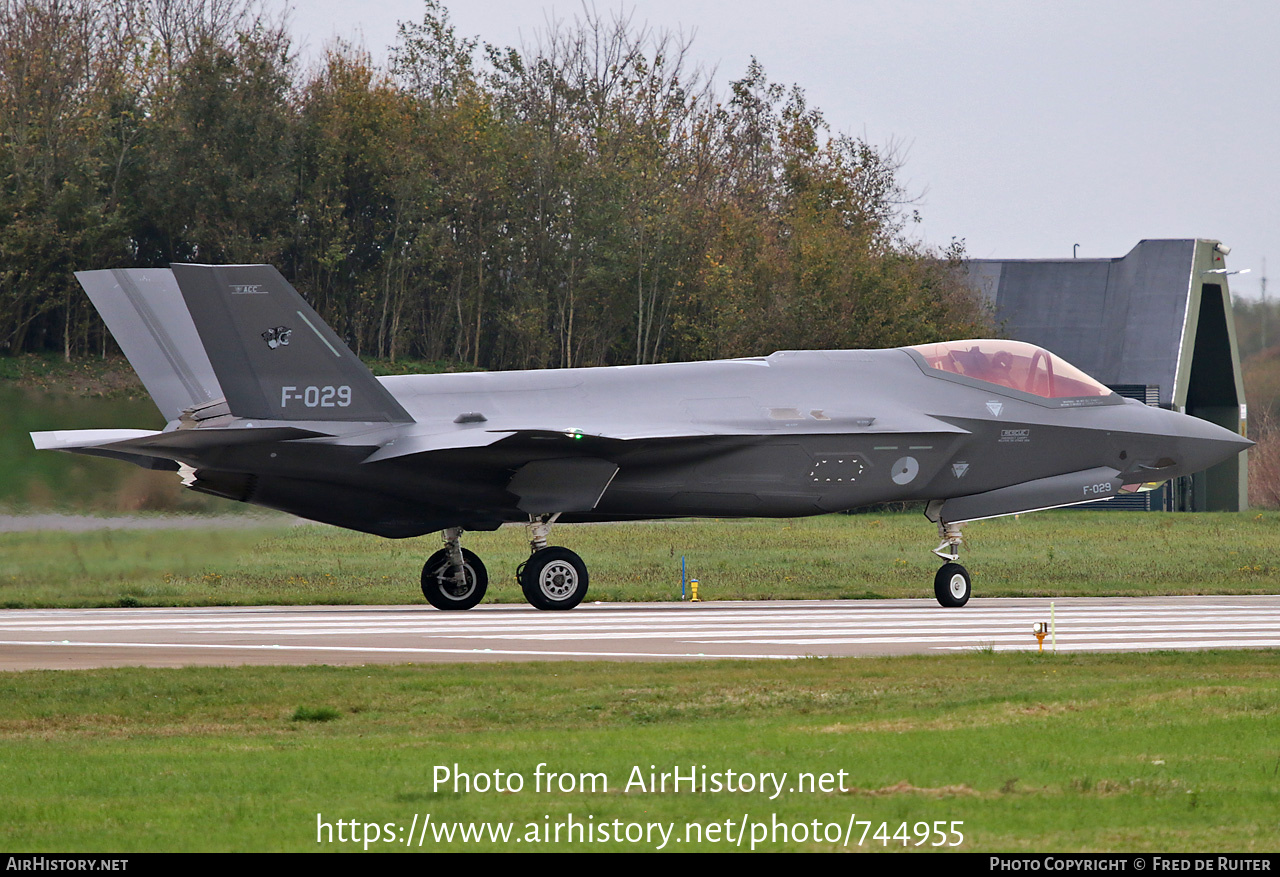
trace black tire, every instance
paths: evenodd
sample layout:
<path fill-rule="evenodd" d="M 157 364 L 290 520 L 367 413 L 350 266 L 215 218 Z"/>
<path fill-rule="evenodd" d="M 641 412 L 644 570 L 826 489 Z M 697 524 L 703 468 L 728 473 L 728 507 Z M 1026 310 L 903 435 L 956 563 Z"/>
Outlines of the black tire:
<path fill-rule="evenodd" d="M 583 600 L 588 590 L 589 579 L 586 565 L 574 551 L 561 547 L 548 547 L 535 552 L 522 566 L 519 572 L 520 583 L 527 601 L 536 608 L 543 610 L 566 610 L 574 608 Z"/>
<path fill-rule="evenodd" d="M 962 607 L 967 603 L 971 595 L 971 583 L 969 573 L 963 566 L 957 563 L 946 563 L 938 570 L 935 576 L 935 595 L 939 603 L 945 607 Z"/>
<path fill-rule="evenodd" d="M 470 609 L 481 601 L 486 593 L 488 581 L 487 570 L 476 554 L 463 547 L 462 551 L 466 581 L 461 588 L 449 578 L 450 568 L 447 549 L 441 549 L 431 556 L 424 565 L 421 580 L 422 594 L 432 606 L 442 610 L 463 610 Z"/>

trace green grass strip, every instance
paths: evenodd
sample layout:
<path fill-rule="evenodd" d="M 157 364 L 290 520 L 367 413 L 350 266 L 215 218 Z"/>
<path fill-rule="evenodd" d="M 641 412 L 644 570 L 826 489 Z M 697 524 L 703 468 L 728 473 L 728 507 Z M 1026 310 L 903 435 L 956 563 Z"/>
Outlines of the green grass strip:
<path fill-rule="evenodd" d="M 662 823 L 707 825 L 728 820 L 844 825 L 852 815 L 894 832 L 902 823 L 963 821 L 964 851 L 1274 851 L 1280 827 L 1280 652 L 1239 651 L 1117 656 L 968 655 L 780 662 L 523 664 L 29 672 L 0 675 L 0 835 L 10 851 L 284 850 L 361 849 L 362 844 L 317 843 L 317 818 L 408 827 L 415 817 L 439 823 L 510 822 L 519 834 L 558 821 Z M 624 788 L 635 770 L 659 773 L 685 771 L 788 774 L 783 793 Z M 438 767 L 465 773 L 523 777 L 519 793 L 479 792 L 434 784 Z M 429 838 L 423 849 L 651 849 L 644 843 L 440 843 Z M 834 850 L 840 843 L 773 837 L 757 849 Z M 846 791 L 796 788 L 799 773 L 839 775 Z M 551 792 L 533 789 L 538 766 L 562 775 Z M 705 839 L 666 849 L 726 849 Z M 609 786 L 590 789 L 583 774 L 602 774 Z M 405 850 L 379 840 L 370 849 Z"/>
<path fill-rule="evenodd" d="M 154 531 L 38 532 L 0 534 L 0 607 L 41 607 L 287 604 L 421 604 L 418 582 L 422 562 L 440 546 L 438 536 L 395 541 L 319 526 L 183 531 L 165 531 L 162 518 Z M 918 513 L 899 513 L 784 520 L 681 521 L 608 525 L 556 526 L 552 541 L 574 549 L 587 561 L 591 576 L 590 601 L 678 600 L 682 555 L 705 600 L 932 597 L 932 577 L 939 563 L 929 551 L 937 543 L 933 527 Z M 1280 592 L 1280 565 L 1275 554 L 1280 512 L 1184 515 L 1063 511 L 974 523 L 966 527 L 963 560 L 973 574 L 975 596 L 1133 596 L 1167 594 L 1252 594 Z M 467 533 L 464 543 L 481 556 L 490 573 L 489 602 L 522 602 L 513 572 L 529 552 L 523 527 L 505 527 L 493 533 Z"/>

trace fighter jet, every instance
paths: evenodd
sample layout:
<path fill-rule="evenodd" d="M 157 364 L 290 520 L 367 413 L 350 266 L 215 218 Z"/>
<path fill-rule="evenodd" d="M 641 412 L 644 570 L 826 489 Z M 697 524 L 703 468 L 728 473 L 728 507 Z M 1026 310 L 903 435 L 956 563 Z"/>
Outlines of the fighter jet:
<path fill-rule="evenodd" d="M 1047 350 L 1013 340 L 979 339 L 879 350 L 788 351 L 730 360 L 590 368 L 376 377 L 271 265 L 172 265 L 171 269 L 119 269 L 76 275 L 168 422 L 163 430 L 82 430 L 32 433 L 36 447 L 121 459 L 149 469 L 174 470 L 192 490 L 288 512 L 315 521 L 391 538 L 442 532 L 443 546 L 426 560 L 421 575 L 422 594 L 437 609 L 463 610 L 483 600 L 489 577 L 481 558 L 461 545 L 464 533 L 524 522 L 531 554 L 517 572 L 526 600 L 541 610 L 570 610 L 588 593 L 588 568 L 574 551 L 549 544 L 552 524 L 708 516 L 794 517 L 832 513 L 888 501 L 922 502 L 941 539 L 934 594 L 943 606 L 963 607 L 972 592 L 970 575 L 958 561 L 965 522 L 1111 498 L 1207 468 L 1250 446 L 1252 442 L 1207 421 L 1127 400 Z"/>

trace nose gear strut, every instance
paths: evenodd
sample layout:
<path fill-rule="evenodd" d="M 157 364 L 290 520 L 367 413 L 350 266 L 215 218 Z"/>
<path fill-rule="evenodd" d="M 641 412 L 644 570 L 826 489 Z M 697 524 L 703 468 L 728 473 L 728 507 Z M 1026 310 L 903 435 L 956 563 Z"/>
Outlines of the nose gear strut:
<path fill-rule="evenodd" d="M 938 547 L 934 549 L 933 553 L 942 559 L 953 563 L 958 560 L 960 547 L 963 542 L 960 524 L 954 523 L 944 523 L 940 521 L 937 523 L 939 535 L 942 541 Z"/>
<path fill-rule="evenodd" d="M 946 562 L 935 574 L 935 597 L 942 606 L 956 608 L 965 605 L 971 596 L 971 581 L 968 571 L 958 562 L 960 547 L 963 541 L 960 523 L 945 523 L 939 518 L 937 522 L 939 535 L 942 541 L 932 552 Z"/>

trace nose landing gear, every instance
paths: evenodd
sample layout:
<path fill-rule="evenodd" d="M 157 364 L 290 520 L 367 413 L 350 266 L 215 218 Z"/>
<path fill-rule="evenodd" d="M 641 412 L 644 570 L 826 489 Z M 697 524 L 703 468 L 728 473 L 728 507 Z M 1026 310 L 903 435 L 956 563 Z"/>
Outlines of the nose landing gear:
<path fill-rule="evenodd" d="M 971 582 L 969 574 L 965 567 L 958 563 L 959 549 L 963 541 L 960 525 L 955 523 L 942 523 L 939 519 L 938 528 L 942 543 L 932 552 L 947 562 L 936 572 L 934 583 L 936 600 L 944 607 L 956 608 L 964 606 L 971 596 Z"/>

